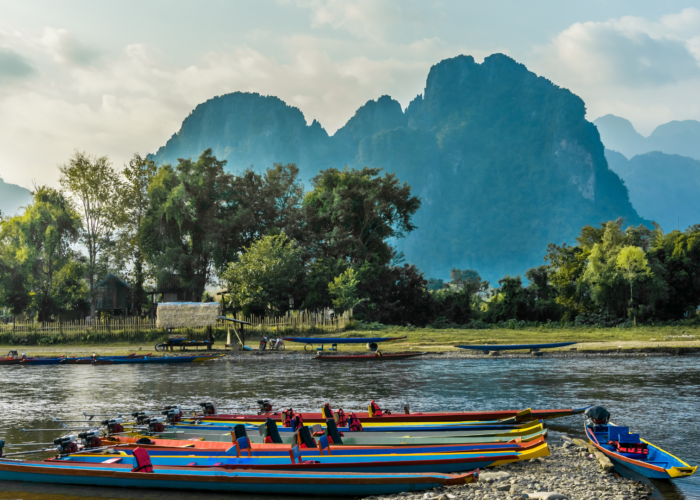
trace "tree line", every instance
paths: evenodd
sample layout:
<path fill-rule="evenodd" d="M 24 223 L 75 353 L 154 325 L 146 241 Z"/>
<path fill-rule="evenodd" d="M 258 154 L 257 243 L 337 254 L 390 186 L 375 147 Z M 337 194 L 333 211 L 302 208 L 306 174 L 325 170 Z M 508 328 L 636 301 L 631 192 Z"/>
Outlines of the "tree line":
<path fill-rule="evenodd" d="M 667 234 L 644 226 L 623 228 L 623 220 L 583 227 L 575 245 L 550 245 L 542 265 L 525 272 L 525 279 L 505 276 L 494 288 L 475 271 L 453 269 L 449 282 L 427 280 L 414 265 L 406 264 L 390 243 L 416 229 L 411 220 L 421 204 L 408 185 L 376 168 L 322 170 L 312 181 L 308 192 L 299 180 L 296 164 L 276 164 L 261 174 L 249 169 L 237 176 L 225 171 L 225 164 L 206 149 L 198 159 L 180 159 L 176 165 L 159 165 L 137 154 L 119 172 L 106 157 L 95 157 L 78 152 L 60 168 L 60 190 L 41 185 L 32 190 L 33 200 L 19 216 L 0 218 L 0 308 L 12 315 L 26 314 L 44 322 L 81 308 L 94 316 L 99 286 L 109 273 L 117 274 L 130 284 L 131 315 L 143 315 L 149 311 L 148 291 L 175 287 L 200 300 L 212 300 L 205 287 L 216 284 L 226 290 L 221 299 L 244 315 L 278 315 L 292 309 L 352 311 L 362 321 L 415 326 L 473 326 L 510 320 L 608 325 L 695 317 L 700 298 L 700 225 Z"/>

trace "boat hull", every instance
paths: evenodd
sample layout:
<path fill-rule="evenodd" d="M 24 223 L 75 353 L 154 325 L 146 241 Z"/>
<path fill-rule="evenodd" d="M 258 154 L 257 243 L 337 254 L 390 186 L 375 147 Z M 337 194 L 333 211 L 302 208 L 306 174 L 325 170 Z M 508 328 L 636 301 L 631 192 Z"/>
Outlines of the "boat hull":
<path fill-rule="evenodd" d="M 419 353 L 397 353 L 383 354 L 380 356 L 372 354 L 373 355 L 319 355 L 315 356 L 314 359 L 321 361 L 331 361 L 335 362 L 346 361 L 377 361 L 375 362 L 408 359 L 425 355 L 424 351 Z"/>
<path fill-rule="evenodd" d="M 470 350 L 489 351 L 521 350 L 528 349 L 539 349 L 560 348 L 576 344 L 578 342 L 566 342 L 562 343 L 536 344 L 503 345 L 462 345 L 454 346 L 457 348 Z"/>
<path fill-rule="evenodd" d="M 635 459 L 616 452 L 606 446 L 606 444 L 600 443 L 594 432 L 590 427 L 586 426 L 585 431 L 590 443 L 609 458 L 614 464 L 623 466 L 646 478 L 655 479 L 675 479 L 692 476 L 697 469 L 697 466 L 691 466 L 676 457 L 654 445 L 643 440 L 642 441 L 648 445 L 650 460 L 646 461 Z"/>
<path fill-rule="evenodd" d="M 586 408 L 579 409 L 554 409 L 525 411 L 519 410 L 513 410 L 482 412 L 446 412 L 399 414 L 384 415 L 371 417 L 368 412 L 356 412 L 356 416 L 362 421 L 363 426 L 367 423 L 382 423 L 382 425 L 394 424 L 404 422 L 462 422 L 500 420 L 516 417 L 519 422 L 526 422 L 535 420 L 559 418 L 583 413 Z M 247 422 L 263 423 L 269 418 L 277 422 L 281 421 L 281 416 L 278 412 L 260 415 L 232 415 L 200 416 L 209 422 L 234 422 L 238 423 Z M 302 420 L 306 423 L 325 423 L 326 419 L 321 413 L 301 412 Z"/>
<path fill-rule="evenodd" d="M 465 484 L 477 480 L 479 471 L 454 476 L 439 474 L 352 474 L 258 471 L 229 471 L 218 468 L 199 469 L 184 467 L 172 467 L 156 469 L 154 474 L 130 472 L 131 466 L 112 466 L 106 467 L 102 464 L 86 464 L 78 467 L 59 463 L 37 462 L 8 463 L 0 460 L 0 480 L 58 484 L 73 484 L 110 487 L 153 488 L 167 490 L 188 490 L 275 494 L 362 496 L 398 493 L 406 491 L 420 491 L 441 486 Z"/>

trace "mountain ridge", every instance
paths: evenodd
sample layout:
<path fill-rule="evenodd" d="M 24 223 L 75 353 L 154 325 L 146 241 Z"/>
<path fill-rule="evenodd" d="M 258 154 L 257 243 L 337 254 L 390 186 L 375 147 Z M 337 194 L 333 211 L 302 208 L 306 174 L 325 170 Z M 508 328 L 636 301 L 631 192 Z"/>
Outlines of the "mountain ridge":
<path fill-rule="evenodd" d="M 303 182 L 309 182 L 321 168 L 379 167 L 408 183 L 424 202 L 414 221 L 419 229 L 395 244 L 410 263 L 414 263 L 430 277 L 448 277 L 451 267 L 475 269 L 492 281 L 507 275 L 523 274 L 527 268 L 541 264 L 548 243 L 572 243 L 583 225 L 624 217 L 632 224 L 644 223 L 630 203 L 624 183 L 608 167 L 598 129 L 585 119 L 586 108 L 583 100 L 503 54 L 494 54 L 477 64 L 472 56 L 462 55 L 433 64 L 427 76 L 425 89 L 403 111 L 399 103 L 386 94 L 361 106 L 337 132 L 330 137 L 317 122 L 307 125 L 302 113 L 275 97 L 239 93 L 213 98 L 197 106 L 180 129 L 152 158 L 157 162 L 174 162 L 179 157 L 197 157 L 205 147 L 211 147 L 216 155 L 229 161 L 229 170 L 237 172 L 253 164 L 258 171 L 277 163 L 297 162 Z"/>

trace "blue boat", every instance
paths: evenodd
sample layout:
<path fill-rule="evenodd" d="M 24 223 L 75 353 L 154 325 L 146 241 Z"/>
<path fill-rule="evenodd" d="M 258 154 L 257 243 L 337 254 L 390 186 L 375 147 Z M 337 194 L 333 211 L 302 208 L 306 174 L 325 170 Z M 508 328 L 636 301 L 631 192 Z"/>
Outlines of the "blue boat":
<path fill-rule="evenodd" d="M 248 470 L 286 471 L 299 470 L 327 472 L 364 473 L 454 473 L 472 469 L 477 469 L 550 455 L 547 443 L 533 448 L 522 452 L 510 451 L 479 451 L 471 453 L 434 453 L 397 455 L 392 453 L 364 455 L 325 455 L 313 454 L 313 460 L 297 462 L 289 457 L 291 451 L 287 450 L 286 456 L 260 456 L 256 453 L 250 458 L 243 453 L 238 458 L 235 448 L 230 456 L 180 456 L 151 454 L 151 462 L 155 468 L 177 466 L 200 467 L 218 467 L 237 470 Z M 102 463 L 106 460 L 113 460 L 115 464 L 123 461 L 133 466 L 137 463 L 132 455 L 120 457 L 104 455 L 91 456 L 86 454 L 79 454 L 56 459 L 60 462 L 89 463 Z M 301 448 L 300 453 L 305 453 Z"/>
<path fill-rule="evenodd" d="M 559 348 L 577 344 L 577 342 L 564 342 L 560 343 L 536 344 L 503 345 L 461 345 L 455 346 L 456 348 L 472 350 L 487 351 L 523 350 L 524 349 L 540 349 Z"/>
<path fill-rule="evenodd" d="M 420 491 L 442 486 L 466 484 L 478 480 L 478 470 L 459 475 L 398 473 L 392 474 L 355 474 L 312 472 L 297 470 L 286 472 L 247 470 L 229 470 L 219 467 L 177 467 L 157 466 L 152 468 L 152 472 L 142 472 L 133 464 L 105 463 L 73 463 L 62 461 L 32 461 L 0 459 L 0 480 L 55 484 L 86 485 L 112 487 L 152 488 L 157 489 L 235 492 L 257 494 L 284 494 L 338 496 L 363 496 L 392 494 L 408 491 Z"/>
<path fill-rule="evenodd" d="M 688 477 L 694 474 L 698 467 L 690 465 L 658 447 L 640 438 L 639 434 L 631 434 L 628 427 L 622 427 L 611 424 L 600 424 L 588 423 L 585 427 L 585 432 L 591 444 L 608 457 L 614 464 L 621 465 L 645 477 L 652 479 L 675 479 Z"/>
<path fill-rule="evenodd" d="M 401 337 L 368 338 L 345 338 L 341 337 L 337 338 L 324 337 L 318 338 L 290 337 L 284 337 L 283 340 L 293 342 L 309 344 L 352 344 L 377 343 L 398 340 L 408 338 L 405 336 Z"/>

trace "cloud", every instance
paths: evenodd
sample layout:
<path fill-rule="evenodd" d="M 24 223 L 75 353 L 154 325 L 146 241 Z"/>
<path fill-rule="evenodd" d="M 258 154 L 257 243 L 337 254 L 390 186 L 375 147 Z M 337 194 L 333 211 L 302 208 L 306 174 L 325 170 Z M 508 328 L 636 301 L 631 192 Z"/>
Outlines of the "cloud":
<path fill-rule="evenodd" d="M 621 113 L 641 128 L 647 130 L 674 117 L 697 117 L 700 94 L 700 9 L 688 8 L 678 13 L 670 14 L 651 21 L 643 18 L 628 16 L 603 22 L 575 23 L 554 37 L 549 45 L 535 47 L 528 63 L 532 69 L 581 96 L 587 104 L 591 117 L 609 113 Z"/>
<path fill-rule="evenodd" d="M 35 72 L 34 68 L 27 62 L 23 56 L 7 48 L 0 48 L 0 82 L 7 81 L 14 81 L 23 79 L 33 75 Z"/>
<path fill-rule="evenodd" d="M 100 53 L 97 49 L 82 42 L 67 30 L 63 29 L 46 28 L 42 37 L 37 40 L 37 43 L 45 49 L 52 57 L 55 62 L 83 66 L 90 65 L 99 57 Z"/>
<path fill-rule="evenodd" d="M 0 89 L 0 135 L 4 147 L 0 149 L 0 174 L 9 182 L 30 186 L 33 178 L 55 185 L 58 178 L 56 165 L 65 162 L 76 148 L 92 154 L 109 155 L 116 165 L 122 165 L 134 152 L 153 153 L 179 128 L 183 120 L 195 106 L 215 96 L 237 91 L 252 92 L 278 96 L 289 104 L 300 108 L 309 122 L 317 118 L 330 134 L 343 125 L 362 104 L 385 94 L 390 94 L 405 106 L 423 87 L 430 66 L 441 59 L 461 52 L 435 37 L 404 44 L 384 42 L 382 47 L 393 55 L 371 54 L 372 42 L 316 37 L 309 35 L 277 36 L 274 40 L 287 57 L 277 58 L 247 45 L 204 53 L 192 64 L 181 66 L 165 61 L 158 49 L 144 44 L 129 44 L 119 52 L 82 54 L 74 36 L 64 30 L 46 29 L 38 37 L 16 36 L 12 42 L 23 51 L 29 51 L 42 76 L 13 89 Z"/>

